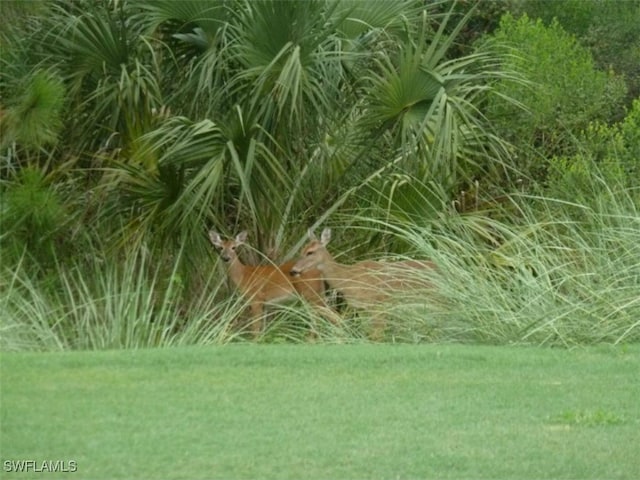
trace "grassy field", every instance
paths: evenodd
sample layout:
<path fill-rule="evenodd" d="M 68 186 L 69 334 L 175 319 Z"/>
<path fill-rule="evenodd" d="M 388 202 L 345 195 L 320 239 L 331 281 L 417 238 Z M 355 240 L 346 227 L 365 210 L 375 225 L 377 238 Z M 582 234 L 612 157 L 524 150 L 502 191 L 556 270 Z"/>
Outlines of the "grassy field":
<path fill-rule="evenodd" d="M 275 346 L 233 345 L 213 348 L 180 348 L 128 351 L 2 354 L 1 453 L 3 478 L 43 478 L 42 473 L 9 473 L 22 460 L 33 460 L 38 470 L 44 462 L 75 462 L 76 473 L 47 474 L 45 478 L 117 479 L 355 478 L 558 479 L 632 479 L 640 469 L 640 381 L 640 347 L 598 347 L 572 350 L 500 347 L 359 345 L 339 346 Z"/>

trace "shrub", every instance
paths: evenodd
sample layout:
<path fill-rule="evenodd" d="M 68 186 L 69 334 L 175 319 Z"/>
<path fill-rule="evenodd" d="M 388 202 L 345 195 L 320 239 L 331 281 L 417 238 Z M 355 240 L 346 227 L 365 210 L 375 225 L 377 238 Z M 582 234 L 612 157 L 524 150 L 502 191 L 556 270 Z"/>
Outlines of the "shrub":
<path fill-rule="evenodd" d="M 25 251 L 40 261 L 46 264 L 50 259 L 55 247 L 54 243 L 66 216 L 65 210 L 59 195 L 48 181 L 42 171 L 36 168 L 30 167 L 21 170 L 16 176 L 15 180 L 3 186 L 3 200 L 0 212 L 0 222 L 3 227 L 3 233 L 0 237 L 2 247 L 19 254 Z"/>
<path fill-rule="evenodd" d="M 576 201 L 597 197 L 615 186 L 620 188 L 631 189 L 640 185 L 640 168 L 638 164 L 640 157 L 640 99 L 634 102 L 630 111 L 623 121 L 609 126 L 601 122 L 593 122 L 580 136 L 580 142 L 584 149 L 576 155 L 552 158 L 550 173 L 548 180 L 548 194 Z M 634 195 L 640 199 L 640 194 L 636 191 Z M 593 182 L 597 178 L 600 182 Z"/>
<path fill-rule="evenodd" d="M 518 19 L 507 13 L 502 19 L 500 26 L 490 40 L 498 45 L 511 47 L 513 54 L 505 56 L 505 61 L 510 68 L 522 72 L 533 84 L 529 87 L 503 81 L 497 87 L 499 93 L 514 98 L 527 107 L 528 111 L 524 111 L 498 97 L 494 97 L 487 106 L 487 115 L 495 124 L 501 134 L 509 139 L 523 151 L 518 165 L 525 174 L 538 179 L 544 175 L 545 167 L 537 159 L 541 156 L 547 158 L 575 153 L 575 137 L 593 121 L 608 122 L 622 103 L 626 91 L 622 79 L 612 74 L 596 70 L 592 57 L 587 49 L 579 45 L 573 36 L 565 32 L 556 20 L 546 27 L 541 20 L 531 20 L 525 15 Z"/>
<path fill-rule="evenodd" d="M 539 18 L 548 25 L 556 18 L 565 30 L 577 36 L 578 41 L 584 46 L 589 48 L 599 68 L 604 69 L 612 68 L 615 72 L 624 76 L 629 90 L 628 98 L 632 99 L 640 96 L 640 3 L 636 1 L 602 0 L 597 1 L 567 0 L 560 2 L 553 0 L 524 0 L 519 3 L 518 11 L 525 12 L 530 18 Z"/>
<path fill-rule="evenodd" d="M 61 79 L 55 74 L 49 71 L 38 70 L 31 75 L 24 85 L 15 85 L 18 95 L 1 118 L 2 122 L 0 124 L 4 135 L 0 142 L 0 146 L 7 147 L 10 143 L 15 142 L 28 149 L 37 150 L 51 144 L 55 144 L 63 125 L 62 115 L 64 106 L 65 88 Z"/>

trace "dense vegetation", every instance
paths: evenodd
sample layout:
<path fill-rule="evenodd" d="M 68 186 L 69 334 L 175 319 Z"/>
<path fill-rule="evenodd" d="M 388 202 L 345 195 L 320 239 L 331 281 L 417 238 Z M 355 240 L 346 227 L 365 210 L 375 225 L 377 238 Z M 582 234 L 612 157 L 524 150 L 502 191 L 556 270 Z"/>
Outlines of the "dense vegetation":
<path fill-rule="evenodd" d="M 211 227 L 228 234 L 247 229 L 253 250 L 243 252 L 248 263 L 295 256 L 308 227 L 333 226 L 337 240 L 330 246 L 346 264 L 363 258 L 403 255 L 433 258 L 440 266 L 433 299 L 419 304 L 408 300 L 390 306 L 388 340 L 558 344 L 635 342 L 640 338 L 640 104 L 638 97 L 640 54 L 640 3 L 636 1 L 501 2 L 341 1 L 205 1 L 79 0 L 71 2 L 1 2 L 5 24 L 0 35 L 0 225 L 0 324 L 2 349 L 98 348 L 224 342 L 238 338 L 242 303 L 231 295 L 205 233 Z M 303 341 L 313 314 L 298 306 L 271 319 L 263 341 Z M 342 328 L 320 322 L 318 337 L 328 341 L 356 341 L 366 337 L 367 314 L 346 311 Z"/>

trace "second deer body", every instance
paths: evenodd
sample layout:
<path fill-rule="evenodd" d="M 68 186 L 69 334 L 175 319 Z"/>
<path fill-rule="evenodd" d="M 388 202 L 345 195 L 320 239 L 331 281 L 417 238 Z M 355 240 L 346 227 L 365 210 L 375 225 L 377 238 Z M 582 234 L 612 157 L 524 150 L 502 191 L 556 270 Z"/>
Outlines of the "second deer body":
<path fill-rule="evenodd" d="M 331 236 L 331 229 L 324 229 L 319 240 L 309 231 L 310 241 L 302 250 L 301 257 L 291 269 L 292 275 L 303 275 L 307 272 L 319 270 L 329 286 L 342 294 L 349 305 L 356 308 L 372 311 L 379 304 L 392 299 L 412 290 L 431 288 L 431 284 L 425 277 L 425 270 L 436 270 L 434 262 L 410 260 L 392 262 L 370 261 L 364 261 L 350 265 L 346 265 L 336 262 L 326 248 Z M 374 322 L 376 330 L 375 335 L 383 328 L 383 324 L 378 313 Z"/>

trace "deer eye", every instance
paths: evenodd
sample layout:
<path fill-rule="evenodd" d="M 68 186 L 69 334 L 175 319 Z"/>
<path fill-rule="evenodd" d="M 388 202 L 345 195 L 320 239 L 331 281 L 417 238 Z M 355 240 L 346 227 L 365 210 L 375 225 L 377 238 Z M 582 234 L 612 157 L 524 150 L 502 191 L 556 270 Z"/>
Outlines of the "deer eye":
<path fill-rule="evenodd" d="M 310 256 L 311 255 L 315 252 L 312 251 L 308 251 L 306 254 L 306 256 Z"/>

